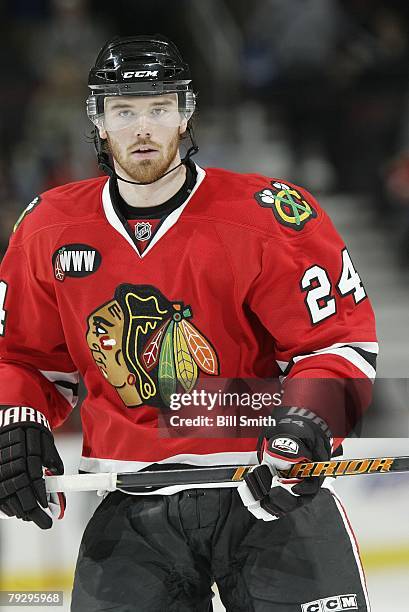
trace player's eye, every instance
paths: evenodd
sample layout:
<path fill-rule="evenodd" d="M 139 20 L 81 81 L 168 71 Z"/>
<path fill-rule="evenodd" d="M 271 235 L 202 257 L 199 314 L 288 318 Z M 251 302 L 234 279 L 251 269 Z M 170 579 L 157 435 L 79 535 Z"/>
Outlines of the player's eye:
<path fill-rule="evenodd" d="M 157 107 L 152 109 L 151 108 L 151 112 L 152 116 L 156 117 L 160 117 L 166 115 L 164 114 L 168 113 L 168 109 L 161 107 Z"/>
<path fill-rule="evenodd" d="M 131 118 L 133 115 L 133 111 L 129 110 L 122 110 L 118 112 L 118 116 L 121 118 L 126 119 Z"/>

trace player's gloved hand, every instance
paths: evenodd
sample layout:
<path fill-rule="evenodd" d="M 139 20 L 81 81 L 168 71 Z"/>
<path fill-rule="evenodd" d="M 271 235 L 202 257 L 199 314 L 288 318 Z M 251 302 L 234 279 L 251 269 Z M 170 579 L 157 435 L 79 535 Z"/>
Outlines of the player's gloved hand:
<path fill-rule="evenodd" d="M 63 474 L 64 466 L 54 443 L 54 439 L 44 415 L 32 408 L 24 407 L 0 407 L 0 513 L 9 517 L 15 516 L 25 521 L 34 521 L 41 529 L 49 529 L 52 525 L 52 516 L 62 517 L 65 506 L 65 498 L 63 493 L 47 497 L 43 475 L 43 468 L 48 468 L 48 473 Z"/>
<path fill-rule="evenodd" d="M 267 428 L 263 431 L 258 443 L 258 457 L 260 465 L 247 474 L 244 481 L 238 488 L 241 499 L 250 512 L 257 518 L 267 521 L 275 520 L 311 501 L 318 492 L 325 477 L 314 477 L 299 479 L 287 479 L 280 476 L 278 470 L 288 471 L 296 462 L 327 461 L 331 455 L 330 432 L 325 422 L 309 411 L 304 409 L 280 407 L 273 412 L 276 422 L 275 426 Z"/>

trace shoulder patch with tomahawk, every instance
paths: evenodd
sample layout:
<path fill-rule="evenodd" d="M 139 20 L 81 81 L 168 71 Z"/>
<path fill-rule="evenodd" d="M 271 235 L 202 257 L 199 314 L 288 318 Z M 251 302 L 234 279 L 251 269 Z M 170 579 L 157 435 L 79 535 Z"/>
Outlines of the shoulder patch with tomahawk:
<path fill-rule="evenodd" d="M 298 190 L 282 182 L 272 182 L 270 187 L 257 192 L 254 196 L 259 205 L 264 208 L 271 208 L 274 216 L 279 223 L 296 231 L 301 231 L 307 222 L 317 217 L 317 212 Z"/>

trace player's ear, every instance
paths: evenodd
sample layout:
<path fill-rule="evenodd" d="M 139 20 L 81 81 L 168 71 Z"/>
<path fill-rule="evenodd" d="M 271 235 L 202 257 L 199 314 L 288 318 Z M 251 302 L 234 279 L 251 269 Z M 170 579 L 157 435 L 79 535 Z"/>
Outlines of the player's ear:
<path fill-rule="evenodd" d="M 179 127 L 179 134 L 182 135 L 186 132 L 187 127 L 187 123 L 188 123 L 186 119 L 182 119 L 181 123 Z"/>
<path fill-rule="evenodd" d="M 101 139 L 105 139 L 107 138 L 107 134 L 106 130 L 102 127 L 98 126 L 97 128 L 99 132 L 100 137 Z"/>

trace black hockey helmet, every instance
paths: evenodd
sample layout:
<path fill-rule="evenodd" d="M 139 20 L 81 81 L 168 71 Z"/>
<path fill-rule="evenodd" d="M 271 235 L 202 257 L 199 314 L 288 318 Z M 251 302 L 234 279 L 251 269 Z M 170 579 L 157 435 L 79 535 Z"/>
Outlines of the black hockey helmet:
<path fill-rule="evenodd" d="M 178 125 L 181 119 L 189 121 L 195 110 L 196 98 L 191 86 L 191 79 L 189 67 L 183 60 L 175 44 L 162 35 L 141 35 L 129 37 L 116 37 L 106 43 L 99 53 L 94 66 L 90 70 L 88 84 L 91 91 L 87 101 L 87 115 L 96 127 L 94 131 L 94 144 L 100 169 L 110 176 L 131 184 L 150 184 L 128 180 L 118 175 L 115 170 L 97 128 L 104 127 L 104 102 L 106 97 L 117 96 L 149 96 L 176 93 L 178 97 Z M 187 131 L 192 143 L 179 165 L 184 164 L 199 150 L 195 141 L 192 128 L 188 122 Z M 180 167 L 176 166 L 164 174 L 161 178 Z"/>
<path fill-rule="evenodd" d="M 91 121 L 98 126 L 103 125 L 104 101 L 106 96 L 141 95 L 162 95 L 168 93 L 178 93 L 179 111 L 188 121 L 194 112 L 196 103 L 195 95 L 191 87 L 191 78 L 189 66 L 184 62 L 178 49 L 174 43 L 161 35 L 141 36 L 116 37 L 106 43 L 100 52 L 89 74 L 88 85 L 91 91 L 90 95 L 87 100 L 87 114 Z"/>

